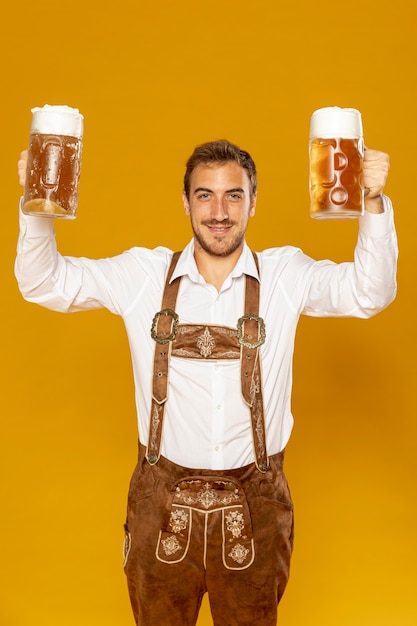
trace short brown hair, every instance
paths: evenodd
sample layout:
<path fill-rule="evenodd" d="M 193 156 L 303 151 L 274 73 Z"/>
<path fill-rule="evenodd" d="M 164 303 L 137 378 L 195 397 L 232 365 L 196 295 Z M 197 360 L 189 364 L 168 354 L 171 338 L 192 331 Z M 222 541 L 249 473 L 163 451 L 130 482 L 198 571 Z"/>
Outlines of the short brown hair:
<path fill-rule="evenodd" d="M 198 165 L 203 164 L 217 163 L 224 164 L 233 160 L 246 170 L 249 178 L 250 184 L 251 198 L 256 193 L 257 187 L 257 176 L 255 163 L 249 153 L 241 149 L 236 145 L 226 140 L 218 140 L 204 143 L 196 147 L 186 163 L 186 171 L 184 177 L 184 191 L 187 198 L 189 198 L 191 174 Z"/>

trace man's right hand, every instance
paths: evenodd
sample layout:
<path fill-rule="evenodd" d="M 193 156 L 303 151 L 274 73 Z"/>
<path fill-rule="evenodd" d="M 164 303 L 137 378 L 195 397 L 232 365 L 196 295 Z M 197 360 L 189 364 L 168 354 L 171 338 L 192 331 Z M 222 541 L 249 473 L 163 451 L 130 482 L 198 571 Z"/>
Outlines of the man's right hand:
<path fill-rule="evenodd" d="M 18 174 L 19 184 L 23 187 L 25 186 L 26 174 L 26 170 L 28 155 L 28 150 L 25 150 L 20 153 L 20 157 L 18 161 Z"/>

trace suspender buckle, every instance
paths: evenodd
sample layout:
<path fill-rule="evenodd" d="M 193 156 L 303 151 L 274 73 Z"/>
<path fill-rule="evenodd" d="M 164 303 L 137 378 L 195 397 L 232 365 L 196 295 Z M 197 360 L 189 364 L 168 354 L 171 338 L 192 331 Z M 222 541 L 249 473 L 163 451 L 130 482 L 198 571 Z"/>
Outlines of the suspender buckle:
<path fill-rule="evenodd" d="M 248 313 L 239 318 L 237 324 L 237 332 L 239 343 L 245 347 L 250 349 L 254 349 L 258 347 L 264 343 L 266 335 L 265 328 L 265 324 L 263 319 L 257 315 L 252 313 Z M 255 320 L 258 324 L 258 339 L 252 342 L 244 340 L 244 322 L 248 320 Z M 248 338 L 252 339 L 251 335 Z"/>
<path fill-rule="evenodd" d="M 173 309 L 167 308 L 156 313 L 152 321 L 151 334 L 152 339 L 159 344 L 166 344 L 175 339 L 178 330 L 179 322 L 179 316 Z M 161 332 L 161 336 L 158 336 L 157 332 L 157 328 L 158 322 L 161 316 L 172 316 L 171 332 L 167 337 L 167 332 L 163 331 Z"/>

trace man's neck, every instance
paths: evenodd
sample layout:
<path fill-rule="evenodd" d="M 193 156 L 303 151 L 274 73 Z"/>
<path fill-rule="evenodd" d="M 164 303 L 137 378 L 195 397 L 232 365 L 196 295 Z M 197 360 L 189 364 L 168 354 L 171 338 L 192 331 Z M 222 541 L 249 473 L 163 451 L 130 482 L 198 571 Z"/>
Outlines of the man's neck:
<path fill-rule="evenodd" d="M 219 292 L 227 277 L 231 273 L 239 259 L 243 250 L 243 246 L 239 248 L 229 255 L 224 257 L 220 256 L 211 255 L 201 248 L 197 242 L 195 244 L 194 255 L 198 270 L 201 275 L 208 284 L 212 284 Z"/>

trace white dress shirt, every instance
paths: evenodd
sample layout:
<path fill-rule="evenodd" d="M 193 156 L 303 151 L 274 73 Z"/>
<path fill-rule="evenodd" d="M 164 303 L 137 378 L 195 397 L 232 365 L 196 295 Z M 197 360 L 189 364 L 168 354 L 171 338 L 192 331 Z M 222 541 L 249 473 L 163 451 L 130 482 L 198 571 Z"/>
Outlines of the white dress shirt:
<path fill-rule="evenodd" d="M 391 204 L 388 198 L 384 198 L 385 213 L 366 214 L 359 219 L 359 234 L 353 262 L 336 264 L 328 260 L 314 261 L 297 248 L 289 246 L 268 249 L 258 254 L 260 266 L 260 316 L 265 320 L 266 338 L 261 351 L 268 454 L 277 453 L 286 446 L 294 423 L 291 409 L 292 363 L 296 327 L 300 315 L 367 318 L 386 307 L 395 298 L 397 245 Z M 105 307 L 124 319 L 132 356 L 140 441 L 146 445 L 148 435 L 154 347 L 150 332 L 153 316 L 160 310 L 165 278 L 173 251 L 163 247 L 151 249 L 135 247 L 117 256 L 98 260 L 62 256 L 57 252 L 52 219 L 20 215 L 21 226 L 15 270 L 21 292 L 25 299 L 56 311 L 69 312 Z M 239 361 L 205 361 L 171 357 L 168 396 L 163 434 L 162 455 L 185 467 L 223 470 L 242 466 L 254 461 L 254 455 L 249 410 L 241 397 Z M 198 271 L 193 254 L 195 244 L 191 241 L 181 255 L 173 277 L 182 276 L 176 309 L 181 323 L 217 324 L 236 328 L 237 319 L 243 314 L 245 273 L 259 278 L 252 255 L 246 244 L 237 264 L 218 292 L 214 286 L 206 283 Z"/>

